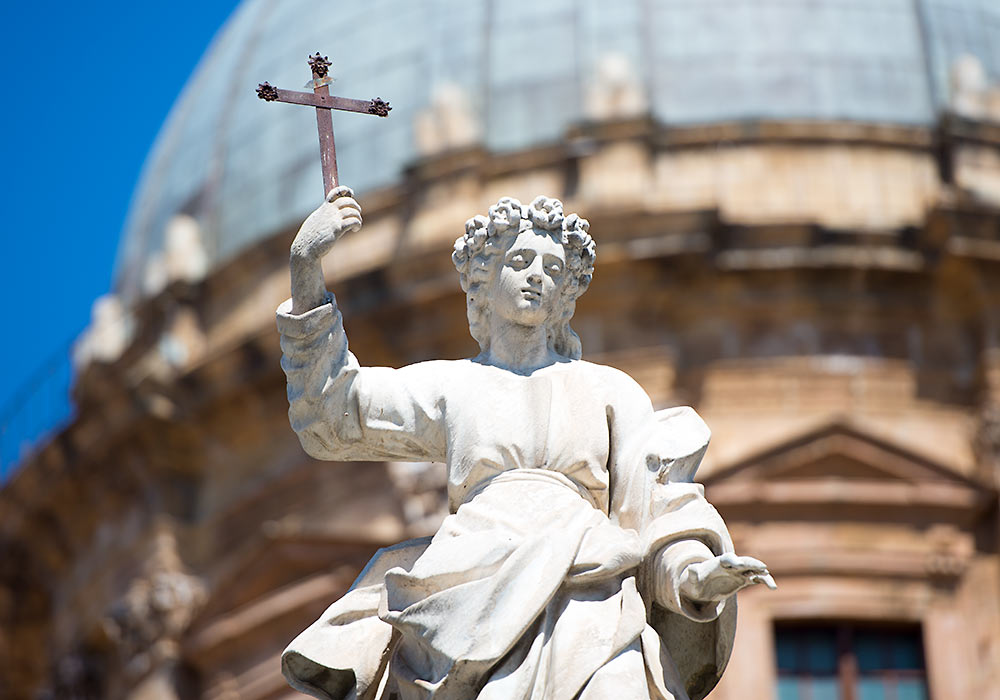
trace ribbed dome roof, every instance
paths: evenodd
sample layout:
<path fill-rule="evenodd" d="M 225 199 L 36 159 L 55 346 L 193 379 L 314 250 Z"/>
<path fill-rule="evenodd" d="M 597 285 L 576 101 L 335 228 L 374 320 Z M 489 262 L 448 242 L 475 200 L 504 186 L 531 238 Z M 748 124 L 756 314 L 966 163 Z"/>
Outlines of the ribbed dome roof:
<path fill-rule="evenodd" d="M 978 57 L 992 77 L 1000 76 L 1000 4 L 994 0 L 685 0 L 431 0 L 407 3 L 396 0 L 245 0 L 215 39 L 171 112 L 149 156 L 131 208 L 119 255 L 116 288 L 128 298 L 138 294 L 147 261 L 162 248 L 167 224 L 175 214 L 189 214 L 198 221 L 211 266 L 308 214 L 322 195 L 313 109 L 258 101 L 253 89 L 259 81 L 298 90 L 309 77 L 305 57 L 318 49 L 333 60 L 334 94 L 359 98 L 384 97 L 395 107 L 389 119 L 334 113 L 341 179 L 361 191 L 393 183 L 416 156 L 414 120 L 431 102 L 436 85 L 454 85 L 467 102 L 488 149 L 507 151 L 558 140 L 568 125 L 583 118 L 586 89 L 603 57 L 616 53 L 629 61 L 655 119 L 670 125 L 759 118 L 841 119 L 909 124 L 930 124 L 947 98 L 947 74 L 954 59 L 967 52 Z"/>

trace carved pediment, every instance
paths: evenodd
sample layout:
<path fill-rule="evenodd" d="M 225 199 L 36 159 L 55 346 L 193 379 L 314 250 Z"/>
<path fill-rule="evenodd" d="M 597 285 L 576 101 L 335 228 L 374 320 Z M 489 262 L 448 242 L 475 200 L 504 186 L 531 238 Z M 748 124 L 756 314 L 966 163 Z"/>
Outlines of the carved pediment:
<path fill-rule="evenodd" d="M 882 437 L 867 433 L 846 422 L 836 421 L 790 439 L 715 472 L 704 480 L 710 499 L 727 513 L 756 513 L 762 509 L 773 515 L 785 514 L 794 518 L 851 519 L 892 518 L 972 521 L 996 498 L 996 494 L 988 488 L 927 457 Z"/>
<path fill-rule="evenodd" d="M 710 478 L 711 483 L 781 479 L 786 480 L 829 478 L 900 481 L 905 482 L 946 481 L 976 488 L 976 483 L 963 477 L 950 468 L 888 439 L 865 432 L 853 425 L 842 421 L 835 421 L 782 442 L 716 471 Z"/>
<path fill-rule="evenodd" d="M 859 459 L 852 455 L 832 452 L 822 454 L 813 460 L 804 462 L 796 461 L 783 467 L 776 467 L 770 477 L 791 480 L 803 480 L 833 478 L 853 480 L 885 480 L 906 481 L 905 477 L 891 470 Z"/>

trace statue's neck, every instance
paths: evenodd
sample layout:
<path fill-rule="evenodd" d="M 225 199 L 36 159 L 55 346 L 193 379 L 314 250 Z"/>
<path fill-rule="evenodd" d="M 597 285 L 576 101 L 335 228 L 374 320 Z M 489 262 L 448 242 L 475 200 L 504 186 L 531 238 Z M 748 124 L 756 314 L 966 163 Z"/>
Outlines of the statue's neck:
<path fill-rule="evenodd" d="M 526 326 L 502 319 L 491 323 L 490 346 L 481 357 L 488 364 L 520 373 L 527 373 L 563 360 L 548 344 L 547 328 L 543 325 L 535 326 Z"/>

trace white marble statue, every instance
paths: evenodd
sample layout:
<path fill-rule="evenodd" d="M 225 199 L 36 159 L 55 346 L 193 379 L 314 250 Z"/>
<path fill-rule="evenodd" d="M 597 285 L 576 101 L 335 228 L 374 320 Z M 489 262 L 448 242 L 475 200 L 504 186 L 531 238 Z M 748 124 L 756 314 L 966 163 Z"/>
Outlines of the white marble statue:
<path fill-rule="evenodd" d="M 509 197 L 469 221 L 453 255 L 467 299 L 470 328 L 482 351 L 470 360 L 425 362 L 401 368 L 362 367 L 351 353 L 334 297 L 326 291 L 320 261 L 341 234 L 361 228 L 361 212 L 349 189 L 340 187 L 304 223 L 291 248 L 291 297 L 277 311 L 293 427 L 307 453 L 322 460 L 439 461 L 447 464 L 450 514 L 434 537 L 413 540 L 378 552 L 348 592 L 290 644 L 282 656 L 282 670 L 293 687 L 318 698 L 479 700 L 699 699 L 717 683 L 729 656 L 735 627 L 735 592 L 751 584 L 775 585 L 762 561 L 736 555 L 724 524 L 692 479 L 709 440 L 708 428 L 689 407 L 655 412 L 645 392 L 626 373 L 581 360 L 581 344 L 569 325 L 577 299 L 590 283 L 596 252 L 585 219 L 564 215 L 560 201 L 541 196 L 526 206 Z"/>

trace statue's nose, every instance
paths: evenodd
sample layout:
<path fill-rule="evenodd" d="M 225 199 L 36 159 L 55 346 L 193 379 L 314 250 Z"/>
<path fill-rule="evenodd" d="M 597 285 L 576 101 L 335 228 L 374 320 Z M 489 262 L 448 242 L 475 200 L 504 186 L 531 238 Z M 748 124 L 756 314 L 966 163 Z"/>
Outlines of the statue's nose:
<path fill-rule="evenodd" d="M 543 281 L 543 272 L 540 257 L 542 256 L 537 256 L 532 262 L 528 269 L 528 273 L 527 280 L 534 285 L 541 285 Z"/>

